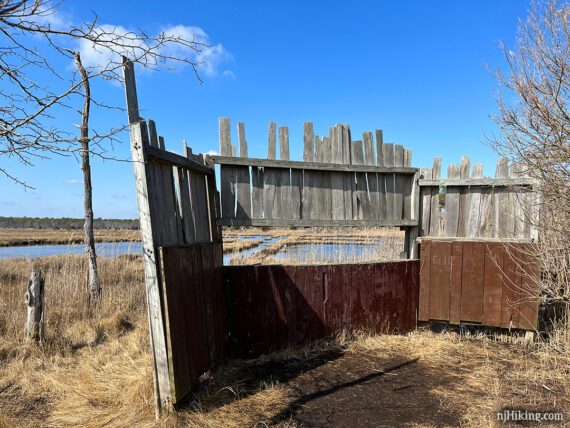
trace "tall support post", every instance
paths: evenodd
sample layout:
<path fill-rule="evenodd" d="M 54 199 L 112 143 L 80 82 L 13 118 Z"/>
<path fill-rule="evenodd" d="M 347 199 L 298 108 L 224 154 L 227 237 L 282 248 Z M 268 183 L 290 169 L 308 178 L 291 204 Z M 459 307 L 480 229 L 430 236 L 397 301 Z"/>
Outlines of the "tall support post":
<path fill-rule="evenodd" d="M 153 359 L 155 399 L 155 410 L 157 418 L 163 413 L 167 413 L 173 410 L 171 399 L 171 388 L 169 372 L 169 364 L 166 343 L 163 310 L 161 305 L 159 272 L 157 266 L 157 243 L 156 235 L 159 226 L 155 224 L 158 220 L 157 216 L 151 216 L 154 200 L 147 186 L 149 174 L 145 149 L 150 144 L 146 124 L 139 116 L 136 86 L 133 64 L 123 57 L 123 66 L 127 103 L 127 109 L 129 113 L 131 150 L 133 162 L 143 250 L 145 279 L 150 338 Z"/>

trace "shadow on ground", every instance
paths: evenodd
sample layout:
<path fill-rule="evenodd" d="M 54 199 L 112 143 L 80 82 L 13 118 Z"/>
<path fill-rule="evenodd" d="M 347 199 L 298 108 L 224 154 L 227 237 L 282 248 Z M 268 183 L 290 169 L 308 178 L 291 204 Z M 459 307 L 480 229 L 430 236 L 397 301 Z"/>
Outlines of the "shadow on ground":
<path fill-rule="evenodd" d="M 234 385 L 231 392 L 227 392 L 209 404 L 218 407 L 244 399 L 260 391 L 260 384 L 278 382 L 288 390 L 289 401 L 278 407 L 270 417 L 258 415 L 265 425 L 291 424 L 298 426 L 325 427 L 337 427 L 356 426 L 360 427 L 399 426 L 418 424 L 456 426 L 460 424 L 460 414 L 443 406 L 440 398 L 432 390 L 456 383 L 459 379 L 435 368 L 424 366 L 421 360 L 402 355 L 382 356 L 382 352 L 347 351 L 335 349 L 315 353 L 307 358 L 295 358 L 275 360 L 233 361 L 220 369 L 213 378 L 203 383 L 200 388 L 214 390 L 223 383 Z M 217 385 L 219 378 L 223 377 L 225 381 Z"/>

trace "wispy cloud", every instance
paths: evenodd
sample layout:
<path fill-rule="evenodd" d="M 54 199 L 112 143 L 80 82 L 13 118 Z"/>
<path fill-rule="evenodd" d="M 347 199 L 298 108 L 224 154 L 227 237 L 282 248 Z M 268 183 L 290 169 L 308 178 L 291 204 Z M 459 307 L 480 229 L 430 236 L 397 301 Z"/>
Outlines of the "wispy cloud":
<path fill-rule="evenodd" d="M 224 70 L 222 74 L 225 77 L 227 77 L 233 80 L 234 81 L 236 81 L 236 77 L 233 71 L 229 70 Z"/>
<path fill-rule="evenodd" d="M 121 193 L 117 194 L 112 194 L 111 196 L 113 199 L 122 200 L 126 199 L 126 195 Z"/>
<path fill-rule="evenodd" d="M 202 28 L 194 26 L 179 25 L 165 26 L 159 34 L 151 35 L 158 38 L 161 34 L 169 38 L 196 42 L 195 49 L 183 43 L 168 43 L 158 48 L 161 55 L 169 57 L 185 58 L 197 64 L 199 72 L 202 76 L 213 77 L 220 74 L 220 67 L 232 59 L 232 56 L 221 43 L 213 44 L 210 38 Z M 84 65 L 88 67 L 103 68 L 111 62 L 120 63 L 119 54 L 129 57 L 136 57 L 142 55 L 143 41 L 137 41 L 135 33 L 120 25 L 102 24 L 98 30 L 101 34 L 98 47 L 86 40 L 79 41 L 79 49 Z M 179 69 L 188 66 L 180 61 L 167 61 L 160 64 L 151 64 L 171 69 Z M 121 43 L 121 39 L 125 40 L 124 45 L 128 45 L 131 49 L 116 49 Z M 113 44 L 113 51 L 105 47 L 105 43 Z M 228 71 L 233 75 L 230 70 L 224 70 L 223 75 L 227 76 Z"/>
<path fill-rule="evenodd" d="M 82 181 L 78 179 L 72 178 L 74 179 L 68 179 L 64 180 L 64 184 L 67 185 L 78 185 L 82 184 Z"/>

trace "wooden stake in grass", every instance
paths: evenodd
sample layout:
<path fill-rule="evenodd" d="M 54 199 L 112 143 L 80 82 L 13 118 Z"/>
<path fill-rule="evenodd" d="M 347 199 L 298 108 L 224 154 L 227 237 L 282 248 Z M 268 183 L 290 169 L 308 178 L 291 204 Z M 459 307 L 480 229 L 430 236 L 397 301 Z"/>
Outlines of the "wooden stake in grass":
<path fill-rule="evenodd" d="M 44 293 L 44 276 L 42 270 L 37 271 L 33 269 L 28 285 L 28 291 L 24 296 L 27 307 L 27 317 L 25 327 L 25 336 L 27 340 L 41 341 L 42 331 L 43 333 Z"/>

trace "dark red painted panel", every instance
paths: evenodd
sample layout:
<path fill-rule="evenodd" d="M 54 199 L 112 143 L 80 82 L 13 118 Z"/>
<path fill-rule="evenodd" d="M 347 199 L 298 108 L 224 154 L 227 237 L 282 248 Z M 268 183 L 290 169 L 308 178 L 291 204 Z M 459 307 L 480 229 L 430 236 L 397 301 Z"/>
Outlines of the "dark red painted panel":
<path fill-rule="evenodd" d="M 338 333 L 344 329 L 377 331 L 381 329 L 402 332 L 412 330 L 415 326 L 419 281 L 419 260 L 371 264 L 292 266 L 224 266 L 227 289 L 232 309 L 229 314 L 228 324 L 236 355 L 250 356 Z M 257 277 L 252 277 L 251 272 L 257 272 Z"/>

